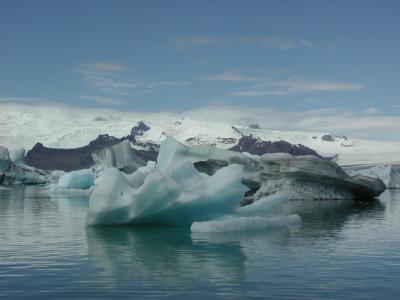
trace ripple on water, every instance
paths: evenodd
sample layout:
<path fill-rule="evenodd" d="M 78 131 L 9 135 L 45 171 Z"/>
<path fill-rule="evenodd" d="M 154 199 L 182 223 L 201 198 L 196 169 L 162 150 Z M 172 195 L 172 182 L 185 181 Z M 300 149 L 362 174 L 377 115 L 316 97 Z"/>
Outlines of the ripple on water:
<path fill-rule="evenodd" d="M 229 299 L 262 298 L 298 299 L 302 298 L 347 299 L 372 299 L 393 298 L 400 293 L 398 282 L 400 273 L 400 192 L 387 190 L 384 202 L 375 201 L 355 203 L 348 201 L 292 201 L 277 208 L 277 212 L 299 214 L 302 219 L 302 226 L 293 230 L 283 229 L 254 232 L 201 234 L 191 233 L 188 228 L 126 227 L 85 227 L 85 217 L 88 205 L 88 195 L 66 195 L 54 197 L 43 187 L 14 187 L 0 190 L 0 297 L 11 298 L 35 297 L 40 298 L 70 297 L 77 296 L 84 298 L 199 298 L 225 298 Z"/>

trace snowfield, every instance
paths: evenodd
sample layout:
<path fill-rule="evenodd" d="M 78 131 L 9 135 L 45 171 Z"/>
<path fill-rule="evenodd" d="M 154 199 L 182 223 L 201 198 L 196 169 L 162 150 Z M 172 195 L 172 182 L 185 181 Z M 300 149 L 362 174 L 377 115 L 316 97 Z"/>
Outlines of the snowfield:
<path fill-rule="evenodd" d="M 49 106 L 43 111 L 43 107 L 24 104 L 10 104 L 2 103 L 0 107 L 0 144 L 11 150 L 25 148 L 28 152 L 38 141 L 48 147 L 59 148 L 74 148 L 84 146 L 101 134 L 109 134 L 116 137 L 122 137 L 128 135 L 134 125 L 141 120 L 151 128 L 138 137 L 138 141 L 149 141 L 159 144 L 168 135 L 189 145 L 208 144 L 214 144 L 221 148 L 226 149 L 232 147 L 242 135 L 252 135 L 266 141 L 278 141 L 283 140 L 293 144 L 302 144 L 316 151 L 324 157 L 335 157 L 335 161 L 340 165 L 371 164 L 391 164 L 400 162 L 400 142 L 363 140 L 332 134 L 328 132 L 315 132 L 271 130 L 267 128 L 258 128 L 251 123 L 244 120 L 238 120 L 232 123 L 224 122 L 222 116 L 220 122 L 198 119 L 193 113 L 188 117 L 178 113 L 141 113 L 94 109 L 83 109 L 55 106 Z"/>

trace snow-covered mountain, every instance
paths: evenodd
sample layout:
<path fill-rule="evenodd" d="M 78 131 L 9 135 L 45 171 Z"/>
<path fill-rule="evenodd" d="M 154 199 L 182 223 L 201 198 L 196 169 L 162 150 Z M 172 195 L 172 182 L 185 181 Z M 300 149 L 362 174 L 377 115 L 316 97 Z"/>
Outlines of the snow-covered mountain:
<path fill-rule="evenodd" d="M 263 141 L 285 141 L 295 145 L 303 145 L 315 150 L 321 155 L 327 157 L 333 157 L 340 165 L 361 164 L 392 163 L 400 163 L 400 142 L 362 140 L 326 132 L 317 132 L 271 130 L 253 123 L 245 124 L 230 123 L 219 121 L 199 119 L 192 115 L 188 117 L 181 114 L 171 113 L 146 114 L 110 111 L 111 110 L 65 109 L 61 107 L 49 107 L 45 109 L 30 105 L 2 104 L 0 114 L 0 144 L 11 149 L 23 148 L 30 150 L 38 141 L 47 147 L 56 148 L 75 148 L 87 145 L 101 134 L 108 134 L 113 137 L 120 138 L 131 134 L 132 127 L 140 122 L 135 137 L 137 150 L 144 150 L 148 142 L 158 144 L 169 135 L 180 141 L 190 145 L 201 144 L 215 144 L 218 148 L 229 149 L 237 145 L 243 136 L 252 136 Z"/>

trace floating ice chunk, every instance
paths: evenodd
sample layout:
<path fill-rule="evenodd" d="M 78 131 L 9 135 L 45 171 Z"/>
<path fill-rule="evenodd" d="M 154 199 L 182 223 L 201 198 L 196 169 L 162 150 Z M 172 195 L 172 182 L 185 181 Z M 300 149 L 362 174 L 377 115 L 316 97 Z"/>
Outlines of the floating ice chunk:
<path fill-rule="evenodd" d="M 189 147 L 181 143 L 173 138 L 169 136 L 161 143 L 159 154 L 157 160 L 157 168 L 161 170 L 166 170 L 171 166 L 183 160 L 188 160 L 192 162 L 201 161 L 209 159 L 229 160 L 229 159 L 237 157 L 246 159 L 247 157 L 243 154 L 232 151 L 220 149 L 210 145 L 200 145 L 192 147 Z"/>
<path fill-rule="evenodd" d="M 233 164 L 221 169 L 211 176 L 204 177 L 199 174 L 190 161 L 184 160 L 174 165 L 165 172 L 155 169 L 145 177 L 142 185 L 138 188 L 137 174 L 140 170 L 131 175 L 127 175 L 115 169 L 105 169 L 105 179 L 93 191 L 90 198 L 90 205 L 87 220 L 87 224 L 153 224 L 176 225 L 189 225 L 195 221 L 209 220 L 224 215 L 232 214 L 247 190 L 241 182 L 243 166 Z"/>
<path fill-rule="evenodd" d="M 213 233 L 222 232 L 230 232 L 253 231 L 265 230 L 269 229 L 282 228 L 299 225 L 302 221 L 298 215 L 291 215 L 289 216 L 283 216 L 263 217 L 259 216 L 247 217 L 233 217 L 224 219 L 200 222 L 194 222 L 191 226 L 191 232 Z"/>
<path fill-rule="evenodd" d="M 0 146 L 0 184 L 42 184 L 50 182 L 53 178 L 51 172 L 38 169 L 29 166 L 16 164 L 11 160 L 9 152 L 7 148 Z"/>
<path fill-rule="evenodd" d="M 243 206 L 236 208 L 236 213 L 241 216 L 257 216 L 269 214 L 271 213 L 273 208 L 287 201 L 295 199 L 300 199 L 304 198 L 299 194 L 291 191 L 280 191 L 270 196 L 264 197 L 256 201 L 250 205 Z"/>
<path fill-rule="evenodd" d="M 94 175 L 92 170 L 90 169 L 85 169 L 81 170 L 73 171 L 66 173 L 59 178 L 58 184 L 60 187 L 74 189 L 89 189 L 90 187 L 94 185 Z"/>
<path fill-rule="evenodd" d="M 12 163 L 10 157 L 8 149 L 6 147 L 0 146 L 0 172 L 2 173 L 7 171 L 10 167 Z"/>
<path fill-rule="evenodd" d="M 350 175 L 355 176 L 359 175 L 372 177 L 381 179 L 387 188 L 396 189 L 400 189 L 400 164 L 375 164 L 371 165 L 357 165 L 342 167 Z"/>
<path fill-rule="evenodd" d="M 68 196 L 72 194 L 73 195 L 80 195 L 88 197 L 92 191 L 94 187 L 94 186 L 91 187 L 86 189 L 68 188 L 63 187 L 59 185 L 57 184 L 59 183 L 52 183 L 47 186 L 47 191 L 52 195 L 58 196 L 61 195 L 66 195 Z"/>
<path fill-rule="evenodd" d="M 154 171 L 156 167 L 156 162 L 152 161 L 148 161 L 146 166 L 140 167 L 137 171 L 141 172 L 142 174 L 147 175 Z"/>
<path fill-rule="evenodd" d="M 96 151 L 91 155 L 95 163 L 95 169 L 98 170 L 115 167 L 126 173 L 133 173 L 139 168 L 147 164 L 135 154 L 135 150 L 131 146 L 129 141 L 126 140 L 118 144 Z"/>
<path fill-rule="evenodd" d="M 295 156 L 285 153 L 271 153 L 253 157 L 249 157 L 241 153 L 221 149 L 208 145 L 202 145 L 190 147 L 184 145 L 171 137 L 167 137 L 161 145 L 156 168 L 162 171 L 167 169 L 182 160 L 188 160 L 194 163 L 196 169 L 203 173 L 210 175 L 214 174 L 216 170 L 231 164 L 239 164 L 244 166 L 243 183 L 249 187 L 250 191 L 244 200 L 243 204 L 248 204 L 282 191 L 291 191 L 302 194 L 303 198 L 320 199 L 351 199 L 360 198 L 364 199 L 379 196 L 385 188 L 380 179 L 357 177 L 352 178 L 347 174 L 334 162 L 313 155 Z"/>
<path fill-rule="evenodd" d="M 10 157 L 11 161 L 15 164 L 24 164 L 25 158 L 25 150 L 24 148 L 21 148 L 17 149 L 10 151 Z"/>

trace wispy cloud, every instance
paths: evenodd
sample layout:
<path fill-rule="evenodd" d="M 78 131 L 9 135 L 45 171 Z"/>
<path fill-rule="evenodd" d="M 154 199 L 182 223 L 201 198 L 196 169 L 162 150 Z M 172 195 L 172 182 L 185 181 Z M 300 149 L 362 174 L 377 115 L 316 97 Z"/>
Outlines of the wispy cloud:
<path fill-rule="evenodd" d="M 102 63 L 84 64 L 80 65 L 75 71 L 83 75 L 84 82 L 90 87 L 96 90 L 112 94 L 130 94 L 136 91 L 153 89 L 155 85 L 150 82 L 143 82 L 127 78 L 124 73 L 125 68 L 123 65 L 112 63 Z"/>
<path fill-rule="evenodd" d="M 239 72 L 233 72 L 228 71 L 216 74 L 203 77 L 207 80 L 214 81 L 224 81 L 241 82 L 254 81 L 258 80 L 258 78 L 254 76 L 252 76 L 244 75 Z"/>
<path fill-rule="evenodd" d="M 100 92 L 116 95 L 128 95 L 136 93 L 154 93 L 158 87 L 165 86 L 171 86 L 188 85 L 191 83 L 187 81 L 157 81 L 133 79 L 128 77 L 125 72 L 126 69 L 124 65 L 113 63 L 108 63 L 100 62 L 102 63 L 84 64 L 75 69 L 75 72 L 80 73 L 83 77 L 84 82 L 90 87 Z"/>
<path fill-rule="evenodd" d="M 306 39 L 297 39 L 299 40 L 284 38 L 276 35 L 264 36 L 257 36 L 259 37 L 250 36 L 228 40 L 223 41 L 217 37 L 204 35 L 197 36 L 175 36 L 170 43 L 171 47 L 177 50 L 185 50 L 189 48 L 203 47 L 208 46 L 235 46 L 242 44 L 257 46 L 273 49 L 284 50 L 299 48 L 314 48 L 316 44 Z"/>
<path fill-rule="evenodd" d="M 273 79 L 262 76 L 242 74 L 243 73 L 237 72 L 226 71 L 221 73 L 205 76 L 202 78 L 206 80 L 231 82 L 235 83 L 244 82 L 252 83 L 246 88 L 231 93 L 232 96 L 247 97 L 255 97 L 267 95 L 283 96 L 316 92 L 354 91 L 358 91 L 364 88 L 361 84 L 349 82 L 345 82 L 322 80 L 315 80 L 297 76 L 281 79 Z"/>
<path fill-rule="evenodd" d="M 46 98 L 34 97 L 16 97 L 0 96 L 0 102 L 22 102 L 26 103 L 33 102 L 43 102 L 47 100 Z"/>
<path fill-rule="evenodd" d="M 122 64 L 114 63 L 109 63 L 99 62 L 101 63 L 83 64 L 80 66 L 87 71 L 90 70 L 94 72 L 119 72 L 124 70 L 125 68 Z"/>
<path fill-rule="evenodd" d="M 157 84 L 155 85 L 162 86 L 187 86 L 191 84 L 190 81 L 160 81 L 155 83 Z"/>
<path fill-rule="evenodd" d="M 237 96 L 253 97 L 266 95 L 283 96 L 298 94 L 317 92 L 325 92 L 348 91 L 358 91 L 364 88 L 362 85 L 356 83 L 321 80 L 299 79 L 283 79 L 281 80 L 266 80 L 244 90 L 234 92 L 230 95 Z"/>
<path fill-rule="evenodd" d="M 245 90 L 234 92 L 231 93 L 232 96 L 243 97 L 256 97 L 266 95 L 266 92 L 261 90 L 257 90 L 253 89 L 254 90 Z"/>
<path fill-rule="evenodd" d="M 213 46 L 222 45 L 221 41 L 215 37 L 209 36 L 193 36 L 189 37 L 181 36 L 177 36 L 173 38 L 172 43 L 172 47 L 178 50 L 184 50 L 190 47 L 209 46 Z"/>
<path fill-rule="evenodd" d="M 373 107 L 369 107 L 363 111 L 363 114 L 368 115 L 375 115 L 379 113 L 380 112 L 377 108 Z"/>
<path fill-rule="evenodd" d="M 124 104 L 125 102 L 119 99 L 112 98 L 99 96 L 79 96 L 80 99 L 85 100 L 96 103 L 100 104 L 113 105 L 117 105 Z"/>
<path fill-rule="evenodd" d="M 267 36 L 263 37 L 247 37 L 240 40 L 244 43 L 252 45 L 262 46 L 268 48 L 274 49 L 285 50 L 303 47 L 308 48 L 313 47 L 313 43 L 307 40 L 299 40 L 299 41 L 288 39 L 282 38 L 278 36 Z"/>
<path fill-rule="evenodd" d="M 314 103 L 319 103 L 321 100 L 317 98 L 308 98 L 304 100 L 303 103 L 309 103 L 307 104 Z"/>

